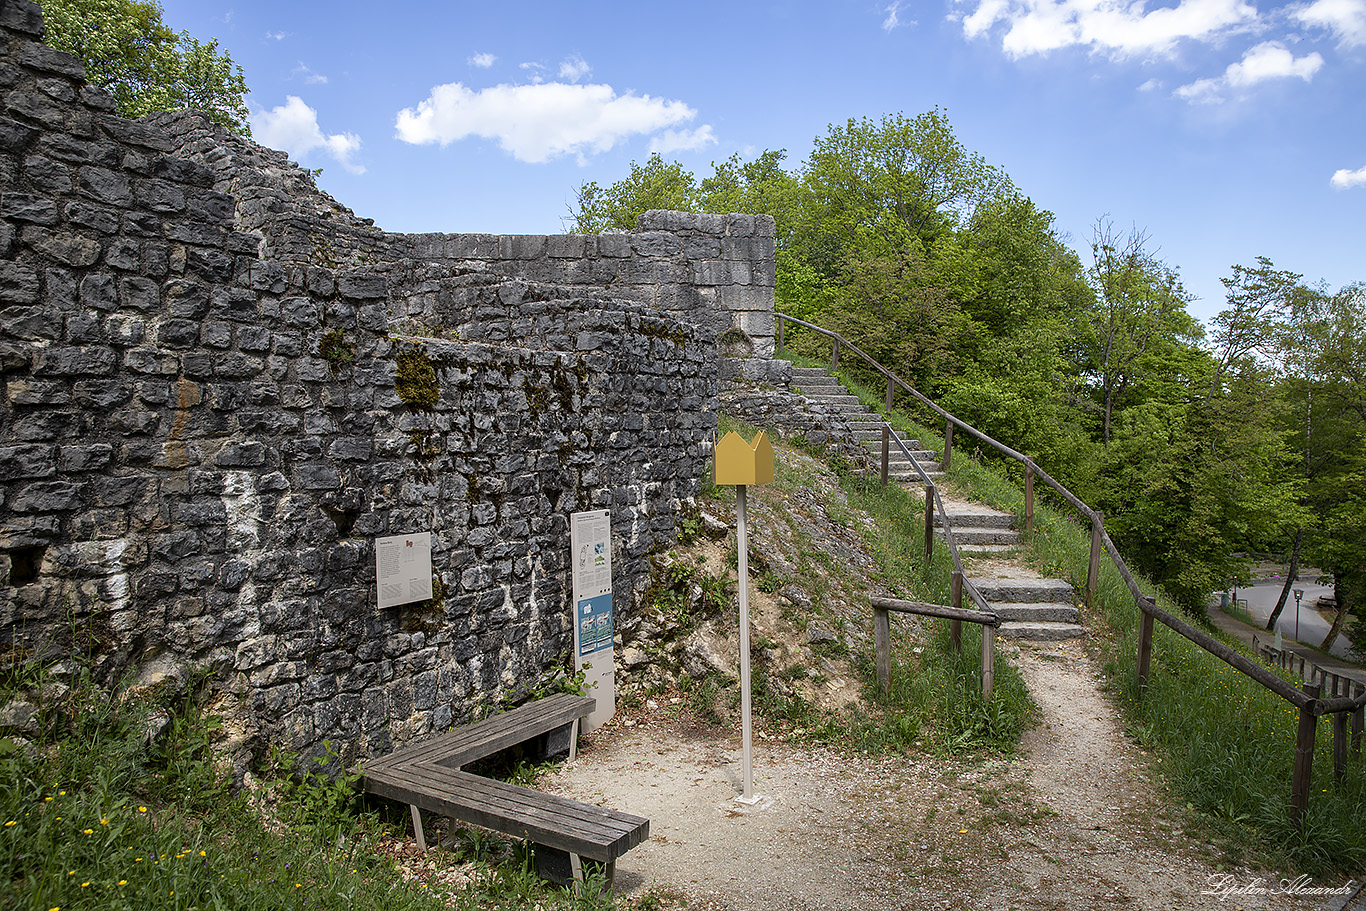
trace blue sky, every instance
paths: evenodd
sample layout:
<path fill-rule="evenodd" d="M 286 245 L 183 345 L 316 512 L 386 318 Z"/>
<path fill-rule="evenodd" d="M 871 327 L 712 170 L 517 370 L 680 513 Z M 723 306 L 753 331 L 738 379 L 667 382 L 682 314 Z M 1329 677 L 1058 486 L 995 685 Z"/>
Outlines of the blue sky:
<path fill-rule="evenodd" d="M 166 24 L 204 39 L 215 37 L 245 69 L 256 138 L 323 172 L 321 187 L 386 230 L 512 233 L 561 232 L 577 185 L 617 180 L 656 149 L 704 177 L 713 161 L 782 148 L 797 166 L 832 122 L 941 107 L 964 145 L 1001 169 L 1037 204 L 1055 213 L 1060 231 L 1083 253 L 1097 217 L 1144 230 L 1198 299 L 1191 312 L 1206 319 L 1224 305 L 1220 277 L 1260 256 L 1333 288 L 1366 278 L 1366 0 L 1310 0 L 1281 4 L 1235 0 L 987 0 L 629 3 L 404 3 L 163 0 Z"/>

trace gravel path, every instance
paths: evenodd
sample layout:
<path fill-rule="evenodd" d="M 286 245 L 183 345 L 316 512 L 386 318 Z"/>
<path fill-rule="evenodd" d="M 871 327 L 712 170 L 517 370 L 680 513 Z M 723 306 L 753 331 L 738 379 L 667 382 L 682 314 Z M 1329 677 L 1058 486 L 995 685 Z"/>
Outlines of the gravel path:
<path fill-rule="evenodd" d="M 666 706 L 603 729 L 590 738 L 576 763 L 548 777 L 543 788 L 650 818 L 651 838 L 618 862 L 617 888 L 630 897 L 650 890 L 681 893 L 693 907 L 728 911 L 782 911 L 933 908 L 1034 909 L 1312 909 L 1322 903 L 1283 895 L 1203 895 L 1220 881 L 1239 886 L 1275 884 L 1268 874 L 1215 868 L 1211 849 L 1184 834 L 1155 791 L 1147 757 L 1118 729 L 1115 713 L 1098 689 L 1096 669 L 1079 644 L 1009 649 L 1041 709 L 1042 720 L 1025 738 L 1017 760 L 939 761 L 923 756 L 868 756 L 791 742 L 756 742 L 755 790 L 771 799 L 755 811 L 737 803 L 741 759 L 738 739 L 686 730 Z"/>

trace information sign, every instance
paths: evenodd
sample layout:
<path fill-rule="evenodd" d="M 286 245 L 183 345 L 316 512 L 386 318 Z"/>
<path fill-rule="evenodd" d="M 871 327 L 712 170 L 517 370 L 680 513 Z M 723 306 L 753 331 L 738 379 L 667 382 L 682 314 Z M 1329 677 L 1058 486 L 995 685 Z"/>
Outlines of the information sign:
<path fill-rule="evenodd" d="M 571 519 L 572 576 L 574 613 L 574 653 L 577 666 L 584 669 L 587 692 L 597 700 L 596 710 L 586 719 L 584 731 L 594 730 L 610 719 L 615 712 L 612 581 L 610 515 L 605 509 L 572 514 Z"/>
<path fill-rule="evenodd" d="M 430 532 L 379 538 L 375 539 L 375 549 L 378 607 L 384 608 L 433 598 L 432 580 L 431 537 Z"/>

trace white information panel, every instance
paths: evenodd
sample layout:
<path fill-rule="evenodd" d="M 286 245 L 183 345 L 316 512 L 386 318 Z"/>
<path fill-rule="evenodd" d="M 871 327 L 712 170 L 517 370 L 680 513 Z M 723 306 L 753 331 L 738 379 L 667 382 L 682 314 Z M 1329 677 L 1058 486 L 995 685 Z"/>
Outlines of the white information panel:
<path fill-rule="evenodd" d="M 608 721 L 615 712 L 612 584 L 610 516 L 606 509 L 571 514 L 572 575 L 574 614 L 574 667 L 584 669 L 586 692 L 597 700 L 595 711 L 585 720 L 584 731 L 591 731 Z"/>
<path fill-rule="evenodd" d="M 378 607 L 384 608 L 433 598 L 432 582 L 431 533 L 381 537 L 375 540 L 375 549 Z"/>

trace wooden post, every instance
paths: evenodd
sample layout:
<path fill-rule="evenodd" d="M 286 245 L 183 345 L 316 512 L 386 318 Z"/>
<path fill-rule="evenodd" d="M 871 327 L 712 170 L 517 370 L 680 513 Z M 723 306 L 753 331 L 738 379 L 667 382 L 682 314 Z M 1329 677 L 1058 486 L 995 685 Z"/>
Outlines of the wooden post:
<path fill-rule="evenodd" d="M 776 346 L 778 353 L 784 349 L 784 339 L 785 319 L 779 314 L 776 323 L 777 344 Z"/>
<path fill-rule="evenodd" d="M 1332 716 L 1332 724 L 1334 768 L 1335 781 L 1341 782 L 1346 770 L 1347 754 L 1347 730 L 1348 712 L 1335 712 Z"/>
<path fill-rule="evenodd" d="M 1097 511 L 1093 515 L 1092 532 L 1087 582 L 1087 604 L 1094 607 L 1098 588 L 1098 580 L 1100 564 L 1100 555 L 1102 547 L 1103 514 Z"/>
<path fill-rule="evenodd" d="M 926 484 L 925 491 L 924 540 L 925 550 L 925 570 L 928 577 L 933 552 L 933 522 L 935 515 L 934 487 Z"/>
<path fill-rule="evenodd" d="M 952 450 L 952 443 L 954 426 L 951 420 L 946 420 L 946 426 L 944 450 L 942 454 L 941 465 L 942 470 L 948 471 L 950 465 Z"/>
<path fill-rule="evenodd" d="M 427 849 L 419 808 L 415 805 L 410 805 L 411 814 L 414 830 L 416 842 L 420 852 L 426 853 Z"/>
<path fill-rule="evenodd" d="M 982 645 L 982 686 L 983 698 L 988 701 L 992 698 L 994 687 L 994 627 L 990 624 L 981 624 L 983 640 Z"/>
<path fill-rule="evenodd" d="M 890 412 L 892 411 L 894 399 L 894 385 L 893 380 L 889 377 L 886 383 L 885 406 L 890 418 Z"/>
<path fill-rule="evenodd" d="M 1360 756 L 1363 726 L 1363 722 L 1366 718 L 1366 705 L 1352 712 L 1351 730 L 1352 734 L 1352 750 L 1354 755 Z M 1358 699 L 1366 689 L 1360 686 L 1349 687 L 1349 694 L 1354 690 Z"/>
<path fill-rule="evenodd" d="M 1297 733 L 1292 784 L 1292 820 L 1297 823 L 1301 821 L 1307 811 L 1317 719 L 1312 710 L 1314 705 L 1311 703 L 1301 708 Z M 1314 684 L 1305 684 L 1302 688 L 1307 695 L 1316 700 L 1319 695 L 1319 687 Z"/>
<path fill-rule="evenodd" d="M 951 606 L 956 609 L 962 609 L 963 574 L 955 569 L 951 576 Z M 953 618 L 950 622 L 951 646 L 955 653 L 961 652 L 961 635 L 962 621 Z"/>
<path fill-rule="evenodd" d="M 1024 488 L 1025 498 L 1025 518 L 1026 532 L 1032 534 L 1034 530 L 1034 473 L 1032 464 L 1027 462 L 1025 466 L 1025 484 Z"/>
<path fill-rule="evenodd" d="M 887 609 L 874 607 L 875 649 L 878 684 L 883 693 L 889 693 L 890 685 L 890 634 L 889 613 Z"/>
<path fill-rule="evenodd" d="M 838 368 L 838 364 L 840 349 L 840 339 L 834 338 L 832 346 L 831 372 Z"/>
<path fill-rule="evenodd" d="M 1146 688 L 1149 682 L 1152 647 L 1152 641 L 1154 621 L 1153 616 L 1145 611 L 1140 610 L 1140 630 L 1137 661 L 1138 665 L 1138 683 L 1140 692 Z M 1151 602 L 1156 599 L 1147 599 Z"/>
<path fill-rule="evenodd" d="M 891 431 L 889 425 L 885 424 L 882 428 L 881 471 L 880 477 L 881 485 L 885 487 L 888 483 L 889 473 L 890 445 L 890 435 Z"/>

